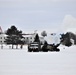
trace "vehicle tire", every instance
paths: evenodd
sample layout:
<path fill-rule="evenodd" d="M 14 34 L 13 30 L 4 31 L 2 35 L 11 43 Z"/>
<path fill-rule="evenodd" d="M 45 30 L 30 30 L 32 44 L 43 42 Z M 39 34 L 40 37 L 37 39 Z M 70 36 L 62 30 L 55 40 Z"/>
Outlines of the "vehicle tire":
<path fill-rule="evenodd" d="M 32 52 L 32 50 L 30 49 L 28 49 L 28 52 Z"/>
<path fill-rule="evenodd" d="M 42 52 L 48 52 L 48 50 L 44 51 Z"/>
<path fill-rule="evenodd" d="M 59 52 L 61 50 L 57 48 L 56 51 L 57 52 Z"/>
<path fill-rule="evenodd" d="M 39 50 L 37 49 L 35 50 L 32 51 L 34 52 L 39 52 Z"/>

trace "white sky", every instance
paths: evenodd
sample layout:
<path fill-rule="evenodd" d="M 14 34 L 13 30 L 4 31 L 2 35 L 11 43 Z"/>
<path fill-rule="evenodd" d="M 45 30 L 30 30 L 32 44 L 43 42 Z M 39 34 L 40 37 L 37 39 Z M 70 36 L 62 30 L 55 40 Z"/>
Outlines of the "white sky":
<path fill-rule="evenodd" d="M 3 30 L 5 30 L 12 25 L 14 25 L 18 27 L 20 29 L 26 32 L 27 31 L 32 31 L 36 30 L 40 31 L 45 30 L 50 32 L 53 31 L 60 30 L 63 24 L 64 24 L 63 22 L 65 18 L 67 15 L 71 15 L 72 17 L 69 18 L 74 18 L 75 20 L 76 16 L 76 0 L 0 0 L 0 26 L 1 26 Z M 74 29 L 76 26 L 76 25 L 74 25 Z M 66 22 L 65 26 L 67 24 Z"/>

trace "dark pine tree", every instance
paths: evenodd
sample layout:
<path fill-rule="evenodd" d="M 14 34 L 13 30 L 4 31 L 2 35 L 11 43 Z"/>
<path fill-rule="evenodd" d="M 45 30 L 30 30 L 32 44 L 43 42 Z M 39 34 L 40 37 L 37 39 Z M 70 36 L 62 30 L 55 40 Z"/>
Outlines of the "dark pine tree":
<path fill-rule="evenodd" d="M 13 45 L 16 45 L 16 48 L 18 48 L 18 44 L 24 44 L 24 43 L 21 39 L 23 38 L 22 33 L 22 31 L 16 30 L 18 29 L 14 26 L 11 26 L 11 27 L 7 29 L 6 34 L 8 35 L 6 41 L 7 44 L 12 44 L 12 48 L 13 50 Z"/>
<path fill-rule="evenodd" d="M 39 36 L 40 35 L 36 34 L 34 42 L 40 42 Z"/>

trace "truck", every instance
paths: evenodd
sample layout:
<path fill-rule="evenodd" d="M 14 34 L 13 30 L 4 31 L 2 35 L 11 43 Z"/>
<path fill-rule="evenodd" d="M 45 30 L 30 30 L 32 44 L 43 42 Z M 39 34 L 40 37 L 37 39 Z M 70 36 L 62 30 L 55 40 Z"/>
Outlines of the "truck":
<path fill-rule="evenodd" d="M 28 52 L 39 52 L 41 50 L 41 46 L 39 42 L 34 42 L 29 44 L 28 45 Z"/>

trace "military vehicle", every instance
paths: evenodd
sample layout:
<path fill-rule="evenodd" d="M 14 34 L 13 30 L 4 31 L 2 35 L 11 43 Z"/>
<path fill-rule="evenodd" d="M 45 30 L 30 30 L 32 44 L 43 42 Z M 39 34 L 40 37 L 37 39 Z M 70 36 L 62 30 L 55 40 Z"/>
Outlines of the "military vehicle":
<path fill-rule="evenodd" d="M 41 50 L 41 46 L 39 42 L 33 42 L 32 44 L 31 42 L 28 46 L 28 52 L 39 52 Z"/>

